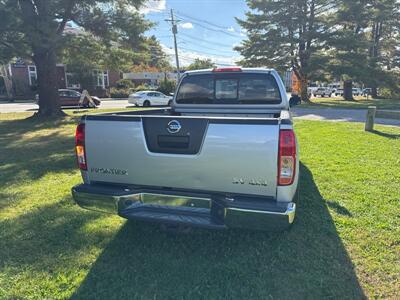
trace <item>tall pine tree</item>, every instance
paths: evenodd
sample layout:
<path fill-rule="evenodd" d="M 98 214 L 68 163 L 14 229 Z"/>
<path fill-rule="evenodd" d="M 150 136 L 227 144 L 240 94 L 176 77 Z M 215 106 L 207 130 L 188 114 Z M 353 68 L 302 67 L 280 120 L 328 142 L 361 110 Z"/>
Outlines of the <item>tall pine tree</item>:
<path fill-rule="evenodd" d="M 368 55 L 369 61 L 369 66 L 377 76 L 369 76 L 367 83 L 372 89 L 372 96 L 377 98 L 377 88 L 380 86 L 391 86 L 398 89 L 399 87 L 392 86 L 395 80 L 392 76 L 397 74 L 393 72 L 393 69 L 396 65 L 396 55 L 399 48 L 400 50 L 400 1 L 396 0 L 370 0 L 368 7 L 370 18 L 368 25 L 367 38 L 369 42 L 369 51 Z"/>
<path fill-rule="evenodd" d="M 396 66 L 396 50 L 400 47 L 399 32 L 400 27 L 399 6 L 399 0 L 341 0 L 336 7 L 335 13 L 331 14 L 329 19 L 330 27 L 326 54 L 328 62 L 323 66 L 325 70 L 337 78 L 341 78 L 344 82 L 344 96 L 345 100 L 353 100 L 352 93 L 352 82 L 356 81 L 372 88 L 372 96 L 377 97 L 377 87 L 389 87 L 392 91 L 397 89 L 395 81 L 396 70 L 391 69 Z"/>
<path fill-rule="evenodd" d="M 243 20 L 237 20 L 240 26 L 247 31 L 247 39 L 243 41 L 241 45 L 235 48 L 239 51 L 244 58 L 241 64 L 249 66 L 265 66 L 272 67 L 280 71 L 285 71 L 291 68 L 301 84 L 301 98 L 305 101 L 309 101 L 308 97 L 307 88 L 309 80 L 319 75 L 317 71 L 322 59 L 321 51 L 324 47 L 327 32 L 326 13 L 332 9 L 333 1 L 327 0 L 284 0 L 280 1 L 270 0 L 247 0 L 250 11 L 246 13 L 246 18 Z M 311 63 L 314 61 L 319 61 L 319 63 Z"/>
<path fill-rule="evenodd" d="M 345 100 L 353 100 L 352 91 L 353 81 L 364 82 L 370 70 L 368 66 L 368 45 L 365 27 L 366 29 L 368 22 L 367 0 L 342 0 L 338 1 L 332 12 L 328 17 L 329 30 L 328 33 L 329 38 L 326 41 L 326 49 L 325 53 L 327 60 L 322 67 L 335 78 L 341 79 L 344 83 L 343 86 L 344 90 L 343 94 Z"/>

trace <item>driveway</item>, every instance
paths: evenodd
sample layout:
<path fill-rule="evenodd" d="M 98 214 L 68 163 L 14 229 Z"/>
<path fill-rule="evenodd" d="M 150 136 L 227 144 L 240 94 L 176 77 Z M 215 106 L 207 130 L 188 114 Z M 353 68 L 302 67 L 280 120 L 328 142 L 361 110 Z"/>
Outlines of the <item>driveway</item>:
<path fill-rule="evenodd" d="M 350 122 L 365 122 L 366 118 L 367 110 L 363 109 L 347 109 L 325 108 L 305 108 L 295 107 L 291 109 L 294 117 L 298 119 L 317 120 L 332 121 L 341 122 L 345 121 Z M 379 124 L 400 126 L 400 120 L 384 119 L 376 118 L 374 123 Z"/>

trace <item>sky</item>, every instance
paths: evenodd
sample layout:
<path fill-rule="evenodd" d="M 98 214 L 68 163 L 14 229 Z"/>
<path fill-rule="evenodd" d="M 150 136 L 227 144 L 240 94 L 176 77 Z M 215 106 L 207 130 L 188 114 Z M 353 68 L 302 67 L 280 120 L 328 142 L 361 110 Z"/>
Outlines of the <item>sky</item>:
<path fill-rule="evenodd" d="M 180 65 L 184 66 L 190 64 L 196 58 L 209 58 L 219 66 L 232 65 L 240 58 L 238 52 L 234 51 L 233 47 L 239 44 L 245 37 L 245 33 L 236 22 L 235 17 L 243 19 L 248 8 L 244 0 L 149 0 L 141 10 L 147 19 L 157 23 L 155 27 L 146 33 L 149 35 L 155 35 L 161 43 L 164 50 L 170 59 L 171 63 L 175 64 L 175 60 L 173 46 L 173 36 L 171 30 L 171 25 L 164 19 L 171 19 L 170 10 L 173 9 L 175 17 L 179 21 L 178 26 L 178 32 L 177 36 Z"/>

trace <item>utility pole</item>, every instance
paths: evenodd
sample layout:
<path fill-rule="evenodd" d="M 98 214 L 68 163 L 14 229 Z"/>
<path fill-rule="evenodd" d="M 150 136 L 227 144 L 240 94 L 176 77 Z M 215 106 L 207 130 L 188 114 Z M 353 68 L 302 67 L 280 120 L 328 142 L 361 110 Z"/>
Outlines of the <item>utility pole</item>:
<path fill-rule="evenodd" d="M 171 22 L 171 26 L 174 39 L 175 56 L 176 60 L 177 76 L 179 82 L 180 79 L 180 73 L 179 60 L 177 44 L 176 36 L 177 32 L 177 22 L 174 18 L 173 9 L 171 9 L 171 19 L 169 19 L 165 20 Z"/>

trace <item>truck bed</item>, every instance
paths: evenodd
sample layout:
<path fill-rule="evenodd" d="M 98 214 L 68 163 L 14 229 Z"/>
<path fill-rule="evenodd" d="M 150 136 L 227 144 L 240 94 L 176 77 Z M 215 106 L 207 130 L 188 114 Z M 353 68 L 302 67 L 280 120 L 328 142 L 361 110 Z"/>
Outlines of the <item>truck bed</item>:
<path fill-rule="evenodd" d="M 277 173 L 278 141 L 280 124 L 290 122 L 288 118 L 282 118 L 282 113 L 272 111 L 268 113 L 250 114 L 243 113 L 237 114 L 209 113 L 205 116 L 200 113 L 179 113 L 170 109 L 146 110 L 85 116 L 83 121 L 86 125 L 86 152 L 88 168 L 85 178 L 86 183 L 111 183 L 174 189 L 185 189 L 227 193 L 276 197 L 277 187 L 276 183 Z M 171 122 L 179 122 L 180 132 L 169 132 L 168 127 Z"/>

